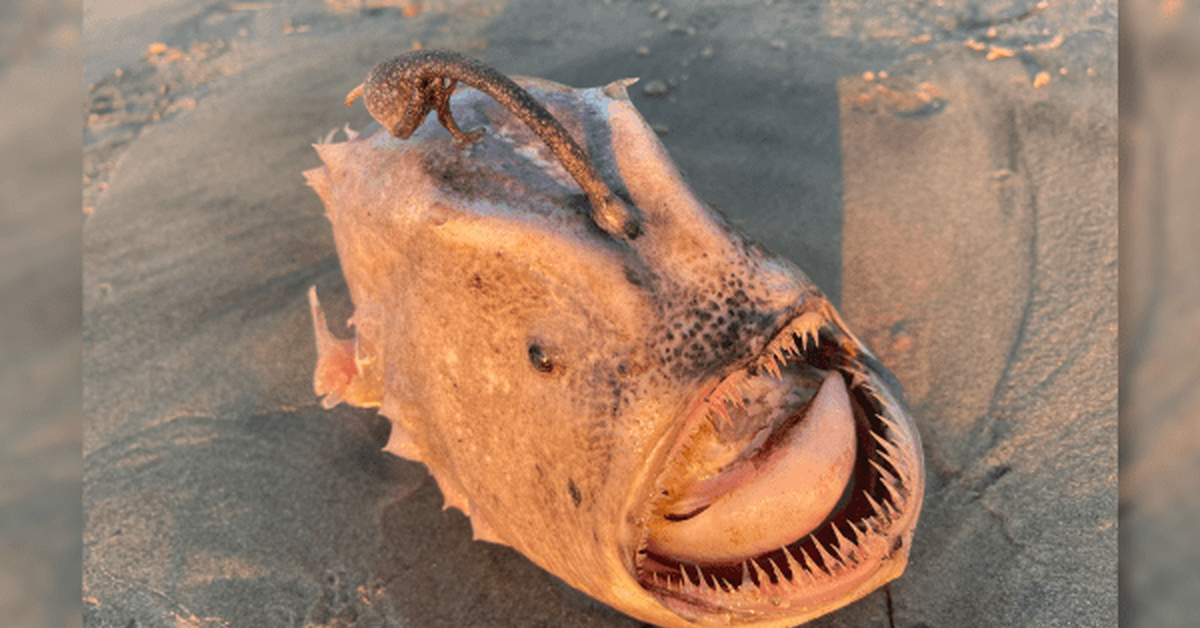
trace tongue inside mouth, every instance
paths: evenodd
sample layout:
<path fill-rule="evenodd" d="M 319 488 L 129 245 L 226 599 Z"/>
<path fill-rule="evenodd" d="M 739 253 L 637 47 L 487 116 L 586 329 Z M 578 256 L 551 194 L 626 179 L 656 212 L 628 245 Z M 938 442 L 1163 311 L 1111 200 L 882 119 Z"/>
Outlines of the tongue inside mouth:
<path fill-rule="evenodd" d="M 732 563 L 778 549 L 804 536 L 821 524 L 837 506 L 852 475 L 857 454 L 855 423 L 846 386 L 841 374 L 832 370 L 822 382 L 805 415 L 784 434 L 779 444 L 763 456 L 745 462 L 713 483 L 729 486 L 708 503 L 684 513 L 657 518 L 650 526 L 649 551 L 679 560 L 709 564 Z"/>

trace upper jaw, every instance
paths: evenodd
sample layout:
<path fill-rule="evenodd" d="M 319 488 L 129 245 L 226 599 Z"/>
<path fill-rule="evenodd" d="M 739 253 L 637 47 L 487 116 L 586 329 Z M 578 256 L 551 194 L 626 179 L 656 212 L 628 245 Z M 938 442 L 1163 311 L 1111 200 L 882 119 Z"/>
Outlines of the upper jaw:
<path fill-rule="evenodd" d="M 923 495 L 923 464 L 917 431 L 901 402 L 895 381 L 847 329 L 827 299 L 817 296 L 806 299 L 782 322 L 757 354 L 734 364 L 724 376 L 701 388 L 689 403 L 680 427 L 660 445 L 648 486 L 632 515 L 634 548 L 628 562 L 631 574 L 642 588 L 676 614 L 690 621 L 768 624 L 805 621 L 855 600 L 902 573 Z M 674 555 L 657 541 L 678 522 L 700 517 L 709 508 L 718 508 L 736 492 L 763 491 L 753 487 L 779 468 L 791 468 L 789 480 L 809 472 L 797 458 L 811 456 L 822 443 L 811 436 L 788 438 L 823 407 L 849 408 L 843 421 L 852 421 L 849 481 L 834 490 L 830 510 L 803 524 L 790 513 L 773 528 L 799 525 L 805 528 L 768 550 L 750 543 L 747 555 Z M 849 405 L 828 405 L 825 397 L 845 397 Z M 812 389 L 786 402 L 790 389 Z M 705 463 L 700 455 L 716 452 L 717 463 Z M 815 481 L 811 492 L 829 491 Z M 761 396 L 757 406 L 747 396 Z"/>

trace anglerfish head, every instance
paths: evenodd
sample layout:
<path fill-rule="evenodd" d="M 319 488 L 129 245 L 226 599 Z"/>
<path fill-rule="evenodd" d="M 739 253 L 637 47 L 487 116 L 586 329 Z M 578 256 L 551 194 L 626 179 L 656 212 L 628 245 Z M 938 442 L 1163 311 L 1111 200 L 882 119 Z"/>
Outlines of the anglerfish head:
<path fill-rule="evenodd" d="M 305 174 L 326 205 L 354 309 L 354 338 L 345 341 L 331 336 L 312 292 L 320 357 L 314 386 L 326 401 L 376 407 L 394 424 L 387 450 L 428 465 L 450 505 L 470 516 L 477 538 L 510 545 L 567 583 L 630 615 L 663 626 L 721 625 L 792 626 L 858 599 L 903 572 L 923 495 L 923 464 L 918 435 L 893 379 L 843 324 L 831 304 L 795 265 L 745 238 L 690 192 L 655 135 L 628 101 L 623 83 L 579 91 L 536 79 L 520 83 L 554 115 L 588 153 L 605 182 L 635 211 L 641 229 L 635 238 L 615 237 L 594 224 L 581 191 L 540 139 L 502 107 L 476 90 L 459 90 L 451 102 L 459 124 L 486 130 L 477 143 L 456 143 L 443 128 L 428 123 L 403 142 L 374 126 L 347 142 L 316 146 L 325 165 Z"/>

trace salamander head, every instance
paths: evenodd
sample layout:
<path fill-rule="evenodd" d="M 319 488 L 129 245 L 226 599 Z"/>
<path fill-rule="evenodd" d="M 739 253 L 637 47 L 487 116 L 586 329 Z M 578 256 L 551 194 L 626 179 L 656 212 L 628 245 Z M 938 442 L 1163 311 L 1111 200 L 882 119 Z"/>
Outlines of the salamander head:
<path fill-rule="evenodd" d="M 406 66 L 383 63 L 374 67 L 363 84 L 358 86 L 347 95 L 344 105 L 349 106 L 361 96 L 369 113 L 395 137 L 402 139 L 408 139 L 433 109 L 435 103 L 430 97 L 430 91 L 442 86 L 440 79 L 434 84 L 410 72 Z"/>

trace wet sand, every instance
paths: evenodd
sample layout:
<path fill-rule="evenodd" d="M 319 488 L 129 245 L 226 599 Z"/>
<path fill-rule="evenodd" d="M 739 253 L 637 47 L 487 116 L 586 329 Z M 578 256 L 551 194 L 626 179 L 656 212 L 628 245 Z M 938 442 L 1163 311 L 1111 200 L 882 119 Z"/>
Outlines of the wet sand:
<path fill-rule="evenodd" d="M 813 626 L 996 626 L 1115 625 L 1117 616 L 1117 156 L 1115 3 L 900 4 L 883 16 L 846 1 L 806 8 L 783 2 L 740 6 L 620 0 L 569 10 L 550 2 L 310 2 L 284 6 L 265 3 L 164 4 L 108 22 L 85 41 L 84 262 L 83 600 L 86 625 L 635 626 L 636 622 L 575 592 L 507 548 L 473 542 L 465 517 L 441 510 L 442 498 L 421 467 L 380 452 L 381 420 L 370 412 L 319 408 L 309 385 L 315 356 L 304 292 L 315 283 L 333 318 L 346 317 L 349 307 L 323 208 L 299 173 L 320 163 L 310 145 L 340 126 L 364 127 L 368 114 L 340 102 L 375 63 L 418 44 L 464 51 L 504 71 L 586 87 L 638 75 L 633 99 L 697 191 L 769 247 L 794 259 L 840 306 L 849 323 L 899 377 L 921 430 L 928 467 L 926 502 L 906 575 Z M 656 79 L 669 89 L 656 97 L 640 89 Z"/>

